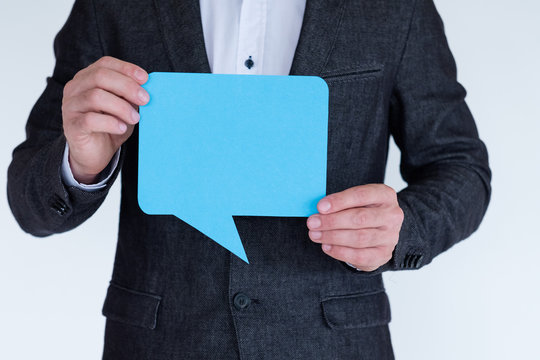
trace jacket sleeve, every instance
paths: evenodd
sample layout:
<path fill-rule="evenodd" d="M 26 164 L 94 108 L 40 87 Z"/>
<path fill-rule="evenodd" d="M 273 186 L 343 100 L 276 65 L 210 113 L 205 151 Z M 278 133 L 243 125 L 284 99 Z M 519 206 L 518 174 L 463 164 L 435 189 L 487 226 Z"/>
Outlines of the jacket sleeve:
<path fill-rule="evenodd" d="M 442 22 L 432 0 L 417 0 L 401 62 L 396 77 L 390 111 L 391 133 L 401 151 L 401 173 L 408 186 L 398 194 L 398 201 L 405 214 L 398 244 L 388 268 L 393 270 L 418 268 L 431 262 L 433 258 L 474 232 L 478 227 L 488 206 L 491 191 L 490 184 L 491 178 L 486 147 L 479 138 L 474 120 L 464 100 L 466 93 L 463 87 L 457 82 L 456 65 L 447 43 Z"/>
<path fill-rule="evenodd" d="M 17 221 L 23 230 L 36 236 L 44 236 L 69 230 L 79 225 L 92 215 L 102 203 L 120 168 L 118 167 L 105 188 L 90 193 L 77 188 L 65 186 L 61 178 L 61 165 L 66 141 L 63 134 L 61 106 L 64 86 L 79 71 L 97 60 L 104 54 L 98 33 L 94 7 L 91 0 L 77 0 L 66 23 L 57 36 L 54 43 L 56 65 L 52 76 L 48 78 L 45 90 L 32 109 L 26 127 L 26 140 L 14 150 L 12 161 L 9 167 L 7 188 L 9 205 Z"/>

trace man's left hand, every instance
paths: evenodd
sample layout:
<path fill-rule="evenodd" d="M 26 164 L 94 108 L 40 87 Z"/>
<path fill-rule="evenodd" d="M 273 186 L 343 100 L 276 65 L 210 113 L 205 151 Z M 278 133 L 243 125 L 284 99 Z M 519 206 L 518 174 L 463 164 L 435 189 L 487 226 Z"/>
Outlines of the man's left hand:
<path fill-rule="evenodd" d="M 393 251 L 398 242 L 400 231 L 404 216 L 403 212 L 398 203 L 396 192 L 391 188 L 383 184 L 371 184 L 350 188 L 341 192 L 329 195 L 320 200 L 317 206 L 319 213 L 308 217 L 307 224 L 309 231 L 309 236 L 312 241 L 322 244 L 322 250 L 331 257 L 348 263 L 363 271 L 373 271 L 385 264 L 392 258 Z"/>

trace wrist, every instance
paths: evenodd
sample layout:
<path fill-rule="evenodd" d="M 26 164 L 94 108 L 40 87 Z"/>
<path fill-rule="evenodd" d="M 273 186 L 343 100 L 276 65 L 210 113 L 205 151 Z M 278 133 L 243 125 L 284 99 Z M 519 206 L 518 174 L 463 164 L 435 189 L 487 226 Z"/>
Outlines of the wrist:
<path fill-rule="evenodd" d="M 74 178 L 78 183 L 85 184 L 92 184 L 96 182 L 99 172 L 93 173 L 84 170 L 84 168 L 77 163 L 77 162 L 73 160 L 70 153 L 68 157 L 68 163 Z"/>

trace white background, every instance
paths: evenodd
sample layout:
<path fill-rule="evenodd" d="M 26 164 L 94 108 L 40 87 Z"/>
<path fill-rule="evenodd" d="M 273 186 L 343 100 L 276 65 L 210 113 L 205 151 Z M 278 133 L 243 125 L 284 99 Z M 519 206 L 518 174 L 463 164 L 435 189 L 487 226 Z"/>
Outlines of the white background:
<path fill-rule="evenodd" d="M 458 64 L 459 79 L 469 91 L 468 102 L 476 119 L 481 136 L 487 145 L 494 177 L 492 202 L 482 226 L 477 233 L 434 260 L 432 264 L 418 271 L 385 274 L 386 285 L 391 299 L 393 319 L 391 329 L 397 359 L 523 359 L 540 358 L 540 351 L 537 344 L 540 333 L 540 287 L 539 272 L 540 238 L 538 227 L 540 220 L 540 111 L 540 3 L 536 0 L 501 1 L 437 0 L 437 5 L 446 25 L 447 35 Z M 40 239 L 24 234 L 15 222 L 8 207 L 5 191 L 0 192 L 0 359 L 97 359 L 101 357 L 104 322 L 100 312 L 112 268 L 116 238 L 119 204 L 118 181 L 98 213 L 77 229 L 66 234 Z M 1 185 L 5 190 L 7 169 L 13 148 L 24 139 L 24 125 L 30 109 L 44 88 L 46 76 L 51 74 L 54 62 L 51 41 L 66 19 L 72 4 L 71 0 L 39 1 L 2 1 L 0 16 L 1 75 L 0 98 L 1 113 L 0 152 Z M 393 145 L 389 161 L 387 183 L 398 189 L 403 187 L 398 171 L 399 154 Z"/>

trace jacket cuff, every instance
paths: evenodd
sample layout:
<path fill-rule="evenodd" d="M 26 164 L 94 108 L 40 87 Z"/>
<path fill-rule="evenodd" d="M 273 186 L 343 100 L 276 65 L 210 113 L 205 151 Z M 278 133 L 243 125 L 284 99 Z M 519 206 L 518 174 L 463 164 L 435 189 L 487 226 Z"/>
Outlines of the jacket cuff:
<path fill-rule="evenodd" d="M 62 179 L 65 185 L 69 187 L 72 186 L 80 189 L 81 190 L 92 192 L 104 188 L 106 186 L 118 165 L 121 149 L 117 151 L 105 169 L 98 175 L 96 183 L 92 184 L 84 184 L 77 181 L 74 177 L 71 167 L 69 163 L 69 147 L 67 143 L 66 143 L 61 169 Z"/>
<path fill-rule="evenodd" d="M 404 220 L 400 231 L 398 243 L 394 251 L 393 256 L 389 264 L 389 270 L 411 270 L 418 269 L 430 262 L 430 250 L 423 237 L 420 233 L 416 225 L 416 221 L 415 214 L 401 194 L 398 194 L 398 203 L 404 213 Z"/>
<path fill-rule="evenodd" d="M 62 232 L 68 230 L 69 219 L 74 215 L 78 217 L 79 213 L 83 213 L 92 208 L 99 206 L 104 199 L 117 176 L 120 170 L 124 151 L 120 151 L 118 162 L 116 167 L 111 174 L 105 186 L 94 191 L 87 191 L 74 186 L 66 185 L 63 180 L 62 175 L 62 167 L 66 145 L 65 137 L 62 135 L 58 137 L 36 161 L 43 161 L 45 171 L 39 175 L 37 181 L 47 183 L 38 185 L 39 188 L 51 190 L 46 197 L 42 198 L 42 208 L 51 215 L 45 217 L 51 222 L 52 228 L 57 230 L 54 232 Z"/>

